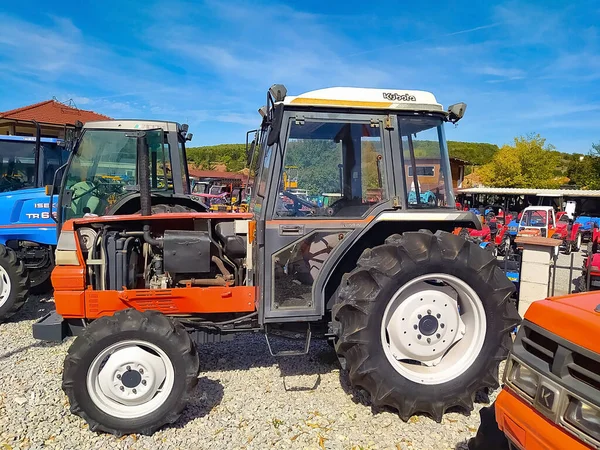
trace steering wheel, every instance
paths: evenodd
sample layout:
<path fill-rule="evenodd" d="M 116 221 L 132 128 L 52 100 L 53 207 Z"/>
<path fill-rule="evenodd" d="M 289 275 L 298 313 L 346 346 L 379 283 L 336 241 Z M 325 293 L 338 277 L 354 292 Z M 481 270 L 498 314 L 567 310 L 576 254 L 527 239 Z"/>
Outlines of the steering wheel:
<path fill-rule="evenodd" d="M 95 184 L 89 181 L 82 181 L 74 184 L 71 188 L 72 192 L 81 191 L 77 195 L 73 195 L 72 202 L 91 193 L 99 189 L 100 184 Z"/>
<path fill-rule="evenodd" d="M 302 199 L 298 196 L 288 191 L 284 191 L 283 194 L 286 198 L 287 197 L 293 201 L 293 208 L 294 216 L 313 215 L 319 209 L 317 205 L 309 201 Z M 307 213 L 301 210 L 302 206 L 305 206 L 311 209 L 311 211 Z"/>

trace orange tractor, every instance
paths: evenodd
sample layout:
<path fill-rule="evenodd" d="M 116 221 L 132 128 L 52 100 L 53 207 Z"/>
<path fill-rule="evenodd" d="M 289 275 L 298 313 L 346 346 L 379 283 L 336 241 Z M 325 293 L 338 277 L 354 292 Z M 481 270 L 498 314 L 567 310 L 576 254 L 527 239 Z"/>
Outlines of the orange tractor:
<path fill-rule="evenodd" d="M 481 425 L 476 437 L 469 442 L 469 450 L 507 449 L 544 450 L 579 450 L 600 448 L 600 344 L 596 338 L 600 333 L 600 293 L 595 292 L 547 299 L 535 302 L 528 309 L 516 337 L 504 371 L 504 386 L 493 406 L 481 410 Z"/>
<path fill-rule="evenodd" d="M 76 335 L 64 364 L 63 385 L 73 413 L 87 420 L 91 429 L 117 434 L 149 433 L 178 419 L 197 382 L 200 360 L 195 344 L 223 340 L 243 332 L 262 332 L 273 356 L 308 353 L 312 338 L 330 339 L 351 383 L 369 392 L 374 405 L 394 408 L 405 421 L 417 413 L 426 413 L 439 422 L 450 407 L 471 411 L 475 395 L 480 389 L 497 387 L 498 363 L 507 356 L 511 331 L 520 318 L 510 297 L 514 288 L 488 252 L 450 232 L 456 227 L 479 227 L 473 214 L 435 205 L 455 205 L 444 125 L 456 122 L 463 116 L 466 105 L 457 103 L 445 111 L 430 92 L 349 88 L 325 89 L 289 97 L 281 84 L 270 88 L 255 151 L 258 164 L 249 213 L 167 212 L 153 211 L 148 137 L 163 135 L 150 129 L 126 134 L 137 146 L 137 173 L 132 173 L 139 190 L 141 214 L 70 219 L 62 226 L 52 278 L 57 309 L 33 325 L 35 338 L 58 341 L 69 335 Z M 426 157 L 439 159 L 442 182 L 436 203 L 408 202 L 411 185 L 418 186 L 419 142 L 436 143 Z M 298 164 L 316 192 L 336 192 L 336 200 L 324 207 L 303 199 L 290 205 L 281 201 L 284 167 Z M 302 339 L 301 348 L 286 348 L 271 338 L 276 335 Z M 382 177 L 373 176 L 378 165 L 382 168 Z M 410 180 L 403 164 L 413 168 Z M 377 188 L 380 196 L 367 194 Z"/>

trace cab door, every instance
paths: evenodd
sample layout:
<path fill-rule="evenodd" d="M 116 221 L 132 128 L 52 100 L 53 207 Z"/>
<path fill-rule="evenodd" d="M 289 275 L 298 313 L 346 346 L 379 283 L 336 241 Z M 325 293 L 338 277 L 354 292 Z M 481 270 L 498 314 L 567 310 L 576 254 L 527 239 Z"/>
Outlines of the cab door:
<path fill-rule="evenodd" d="M 265 322 L 286 320 L 309 320 L 319 318 L 324 312 L 323 286 L 332 264 L 347 248 L 354 238 L 381 210 L 391 209 L 394 192 L 393 180 L 386 174 L 391 173 L 390 131 L 384 127 L 385 116 L 306 113 L 287 112 L 284 116 L 281 128 L 281 137 L 277 145 L 266 148 L 263 160 L 272 167 L 270 181 L 266 187 L 259 176 L 257 194 L 268 189 L 264 214 L 263 232 L 264 236 L 261 271 L 262 303 L 261 317 Z M 286 182 L 285 167 L 297 167 L 297 183 L 293 188 Z"/>

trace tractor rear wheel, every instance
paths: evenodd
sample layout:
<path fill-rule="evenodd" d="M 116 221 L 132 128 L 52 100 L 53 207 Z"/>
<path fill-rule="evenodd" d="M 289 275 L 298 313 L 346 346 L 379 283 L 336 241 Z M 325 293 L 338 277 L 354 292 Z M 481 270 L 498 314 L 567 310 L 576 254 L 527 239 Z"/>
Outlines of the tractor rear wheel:
<path fill-rule="evenodd" d="M 28 297 L 29 289 L 29 280 L 27 272 L 24 267 L 23 262 L 18 259 L 16 253 L 10 248 L 0 244 L 0 320 L 9 318 L 17 312 L 23 305 Z"/>
<path fill-rule="evenodd" d="M 344 276 L 332 313 L 337 330 L 336 352 L 345 360 L 351 384 L 368 391 L 375 406 L 387 406 L 397 410 L 404 421 L 417 413 L 426 413 L 439 422 L 448 408 L 459 407 L 470 412 L 477 390 L 498 387 L 498 364 L 506 358 L 511 341 L 510 334 L 520 319 L 511 297 L 514 288 L 490 253 L 458 236 L 443 232 L 419 231 L 390 236 L 383 245 L 363 251 L 355 269 Z"/>
<path fill-rule="evenodd" d="M 179 417 L 197 383 L 199 360 L 195 347 L 188 334 L 178 322 L 158 312 L 128 309 L 94 321 L 72 345 L 65 360 L 62 386 L 70 401 L 71 412 L 85 419 L 92 431 L 105 431 L 119 436 L 132 433 L 151 434 L 163 425 L 175 422 Z"/>

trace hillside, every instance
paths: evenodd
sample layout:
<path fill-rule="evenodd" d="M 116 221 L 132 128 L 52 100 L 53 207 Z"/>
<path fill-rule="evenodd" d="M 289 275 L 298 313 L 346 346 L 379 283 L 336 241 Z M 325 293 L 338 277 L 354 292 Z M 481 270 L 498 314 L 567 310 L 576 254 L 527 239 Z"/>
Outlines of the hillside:
<path fill-rule="evenodd" d="M 208 170 L 213 169 L 217 166 L 225 166 L 228 171 L 238 171 L 243 169 L 246 164 L 245 144 L 221 144 L 212 146 L 192 147 L 187 149 L 188 162 L 196 167 Z M 485 143 L 478 143 L 454 141 L 448 141 L 450 156 L 468 161 L 475 165 L 481 165 L 489 162 L 498 150 L 498 146 L 493 144 Z M 424 153 L 428 153 L 429 147 L 433 148 L 437 148 L 437 142 L 432 142 L 420 141 L 419 149 Z"/>

